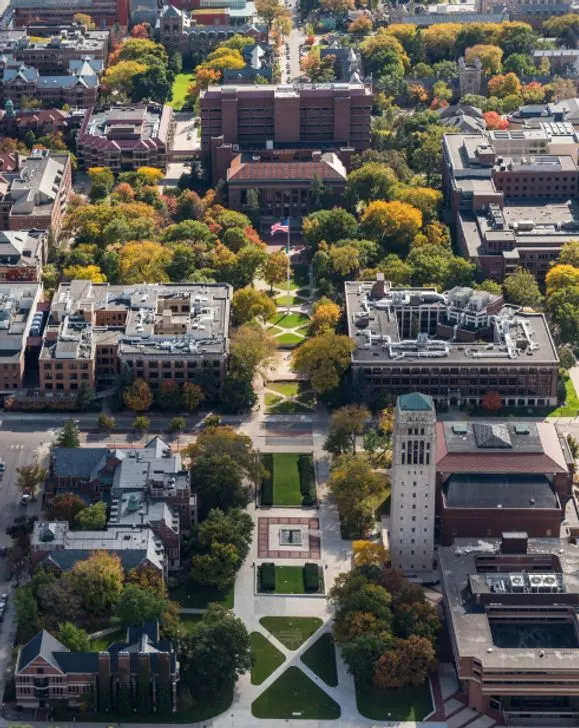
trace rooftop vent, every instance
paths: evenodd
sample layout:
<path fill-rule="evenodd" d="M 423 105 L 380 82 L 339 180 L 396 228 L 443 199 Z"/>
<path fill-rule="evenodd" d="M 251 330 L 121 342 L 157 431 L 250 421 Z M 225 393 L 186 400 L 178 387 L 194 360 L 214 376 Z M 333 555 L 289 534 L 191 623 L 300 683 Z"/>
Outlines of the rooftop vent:
<path fill-rule="evenodd" d="M 467 424 L 463 423 L 455 423 L 452 425 L 452 429 L 453 433 L 462 435 L 467 434 L 468 430 Z"/>

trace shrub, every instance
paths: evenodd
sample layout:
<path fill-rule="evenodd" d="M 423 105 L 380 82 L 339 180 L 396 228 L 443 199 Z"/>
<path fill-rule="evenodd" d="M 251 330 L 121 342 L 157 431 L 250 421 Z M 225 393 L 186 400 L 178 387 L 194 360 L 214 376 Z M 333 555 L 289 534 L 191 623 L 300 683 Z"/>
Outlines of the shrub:
<path fill-rule="evenodd" d="M 260 457 L 262 458 L 262 463 L 267 473 L 263 476 L 261 488 L 261 506 L 273 506 L 273 454 L 264 454 Z"/>
<path fill-rule="evenodd" d="M 314 563 L 309 562 L 304 565 L 303 569 L 304 585 L 305 591 L 311 593 L 320 591 L 320 578 L 318 565 Z"/>
<path fill-rule="evenodd" d="M 260 591 L 267 592 L 271 592 L 275 591 L 275 564 L 272 562 L 266 562 L 261 565 L 259 575 Z"/>
<path fill-rule="evenodd" d="M 311 506 L 316 504 L 315 474 L 312 455 L 300 455 L 298 459 L 298 465 L 300 484 L 300 491 L 303 497 L 302 505 L 307 506 Z"/>

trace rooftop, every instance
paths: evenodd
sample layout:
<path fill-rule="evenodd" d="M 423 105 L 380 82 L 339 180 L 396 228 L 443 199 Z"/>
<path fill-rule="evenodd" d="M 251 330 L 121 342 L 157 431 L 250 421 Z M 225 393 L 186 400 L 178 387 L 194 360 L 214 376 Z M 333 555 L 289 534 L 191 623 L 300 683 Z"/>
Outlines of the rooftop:
<path fill-rule="evenodd" d="M 345 287 L 348 334 L 356 344 L 352 357 L 354 362 L 387 363 L 401 367 L 415 366 L 418 361 L 431 360 L 432 366 L 458 362 L 479 368 L 488 362 L 505 364 L 524 357 L 525 363 L 557 362 L 557 355 L 544 315 L 525 313 L 515 308 L 503 305 L 501 298 L 482 291 L 458 287 L 440 294 L 433 288 L 393 289 L 388 282 L 384 282 L 384 291 L 379 290 L 380 281 L 372 282 L 346 282 Z M 455 326 L 475 335 L 472 342 L 462 343 L 452 335 Z M 420 331 L 414 333 L 409 326 L 410 317 L 402 313 L 413 311 Z"/>
<path fill-rule="evenodd" d="M 172 112 L 169 106 L 152 103 L 112 107 L 97 111 L 92 110 L 86 117 L 79 132 L 78 139 L 81 143 L 99 147 L 103 149 L 117 149 L 141 147 L 145 150 L 168 144 L 168 133 Z"/>
<path fill-rule="evenodd" d="M 249 153 L 242 153 L 233 159 L 227 173 L 227 182 L 274 182 L 296 181 L 311 182 L 316 177 L 327 182 L 345 182 L 347 175 L 346 169 L 337 155 L 333 153 L 322 154 L 319 159 L 313 159 L 309 161 L 262 161 L 258 155 Z"/>
<path fill-rule="evenodd" d="M 12 177 L 9 192 L 12 205 L 9 213 L 12 218 L 21 215 L 50 215 L 53 206 L 57 203 L 67 167 L 70 163 L 68 154 L 62 153 L 55 153 L 41 149 L 35 150 L 24 160 L 18 173 Z"/>
<path fill-rule="evenodd" d="M 443 487 L 446 508 L 533 509 L 559 509 L 558 499 L 548 479 L 544 475 L 497 474 L 466 473 L 453 475 L 446 481 Z"/>

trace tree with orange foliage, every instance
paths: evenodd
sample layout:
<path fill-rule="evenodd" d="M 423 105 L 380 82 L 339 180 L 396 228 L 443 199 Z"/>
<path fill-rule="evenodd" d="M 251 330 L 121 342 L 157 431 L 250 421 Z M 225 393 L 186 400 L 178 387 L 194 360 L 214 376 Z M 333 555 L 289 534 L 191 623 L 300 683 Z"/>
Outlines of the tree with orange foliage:
<path fill-rule="evenodd" d="M 372 31 L 373 25 L 372 21 L 370 16 L 366 15 L 361 15 L 350 23 L 347 30 L 351 34 L 357 36 L 363 36 L 367 35 Z"/>
<path fill-rule="evenodd" d="M 487 87 L 489 96 L 495 96 L 502 99 L 507 96 L 514 95 L 520 96 L 522 91 L 522 85 L 517 76 L 513 73 L 509 73 L 505 74 L 500 74 L 489 79 Z"/>
<path fill-rule="evenodd" d="M 508 129 L 510 125 L 508 121 L 500 116 L 497 112 L 493 111 L 489 111 L 482 114 L 485 121 L 487 130 L 504 130 Z"/>
<path fill-rule="evenodd" d="M 396 640 L 394 649 L 386 651 L 375 663 L 373 684 L 380 688 L 397 688 L 409 685 L 417 686 L 423 684 L 436 663 L 434 648 L 431 642 L 425 638 L 412 635 L 408 640 Z"/>
<path fill-rule="evenodd" d="M 428 93 L 423 85 L 419 83 L 411 83 L 408 87 L 408 91 L 411 98 L 414 102 L 418 104 L 425 103 L 428 101 Z"/>
<path fill-rule="evenodd" d="M 503 402 L 500 394 L 495 390 L 490 390 L 482 397 L 482 405 L 485 410 L 490 411 L 497 411 L 501 409 L 503 405 Z"/>
<path fill-rule="evenodd" d="M 121 202 L 129 203 L 134 201 L 135 197 L 135 193 L 133 189 L 130 184 L 124 182 L 120 183 L 113 188 L 112 193 L 118 197 Z"/>
<path fill-rule="evenodd" d="M 130 34 L 132 38 L 149 39 L 150 37 L 150 27 L 149 23 L 144 22 L 138 24 L 133 27 Z"/>

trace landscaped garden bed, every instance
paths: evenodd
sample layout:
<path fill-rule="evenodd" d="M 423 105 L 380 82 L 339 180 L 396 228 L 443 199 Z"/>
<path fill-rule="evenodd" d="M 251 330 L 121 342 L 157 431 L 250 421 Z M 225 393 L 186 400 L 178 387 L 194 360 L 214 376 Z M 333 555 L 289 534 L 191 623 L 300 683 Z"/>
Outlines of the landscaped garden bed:
<path fill-rule="evenodd" d="M 319 565 L 311 562 L 298 566 L 282 566 L 276 565 L 272 562 L 265 562 L 258 567 L 258 591 L 262 593 L 285 594 L 324 594 L 324 588 L 323 571 Z"/>
<path fill-rule="evenodd" d="M 267 473 L 263 479 L 261 489 L 261 506 L 314 506 L 317 502 L 313 460 L 312 455 L 291 453 L 262 454 L 262 463 Z"/>

